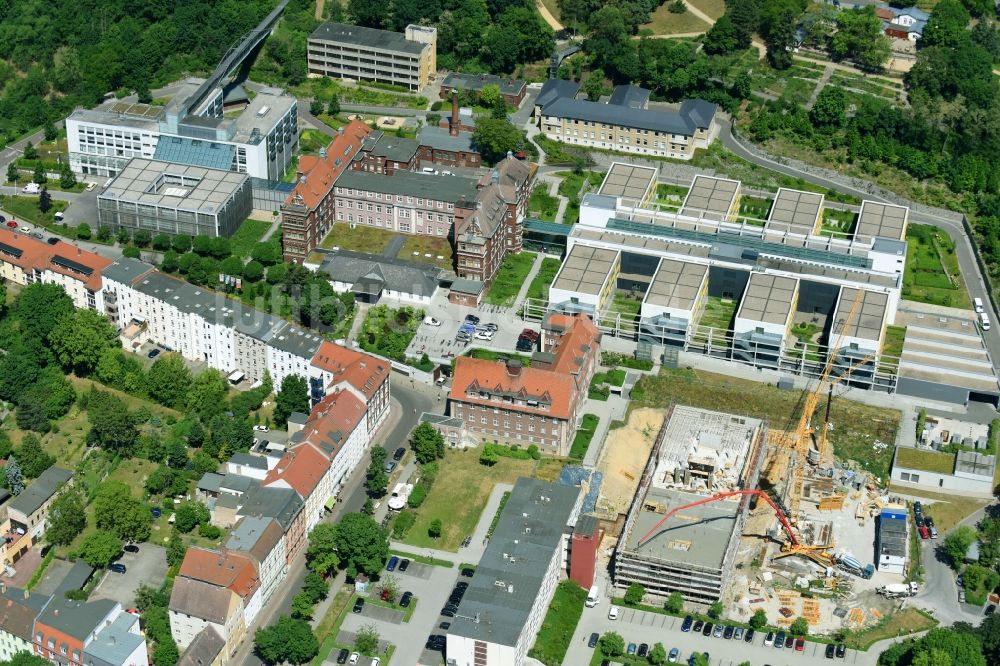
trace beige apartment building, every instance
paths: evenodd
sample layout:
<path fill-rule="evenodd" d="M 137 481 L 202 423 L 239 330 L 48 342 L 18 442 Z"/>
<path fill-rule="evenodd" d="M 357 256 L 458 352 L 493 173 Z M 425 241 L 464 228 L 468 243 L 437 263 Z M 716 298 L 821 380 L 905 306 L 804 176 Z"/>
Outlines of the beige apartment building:
<path fill-rule="evenodd" d="M 421 90 L 433 78 L 436 71 L 436 28 L 411 24 L 401 33 L 338 23 L 324 23 L 310 35 L 307 45 L 308 75 L 355 80 L 364 80 L 403 86 L 412 91 Z"/>

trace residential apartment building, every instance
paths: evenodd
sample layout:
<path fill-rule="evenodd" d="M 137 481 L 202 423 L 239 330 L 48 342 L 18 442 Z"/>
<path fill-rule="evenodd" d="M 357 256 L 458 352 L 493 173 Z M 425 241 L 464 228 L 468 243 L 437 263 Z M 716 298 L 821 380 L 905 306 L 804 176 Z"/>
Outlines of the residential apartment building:
<path fill-rule="evenodd" d="M 352 225 L 363 225 L 403 233 L 447 237 L 456 219 L 470 211 L 477 192 L 476 181 L 460 176 L 447 176 L 401 171 L 389 176 L 368 172 L 348 170 L 341 175 L 336 184 L 336 218 Z"/>
<path fill-rule="evenodd" d="M 53 465 L 45 471 L 7 504 L 7 517 L 2 526 L 4 536 L 3 545 L 3 555 L 5 564 L 10 565 L 17 561 L 29 548 L 41 540 L 48 525 L 49 509 L 63 487 L 72 482 L 72 472 Z"/>
<path fill-rule="evenodd" d="M 547 316 L 544 326 L 557 340 L 548 350 L 534 354 L 531 367 L 523 367 L 518 360 L 497 361 L 460 357 L 456 360 L 452 389 L 449 396 L 451 415 L 463 421 L 466 430 L 485 439 L 497 439 L 522 445 L 536 444 L 545 451 L 561 455 L 568 453 L 588 388 L 596 368 L 599 349 L 600 333 L 594 323 L 585 315 L 554 315 Z"/>
<path fill-rule="evenodd" d="M 227 661 L 225 651 L 225 641 L 214 627 L 209 625 L 199 632 L 177 662 L 177 666 L 223 666 Z"/>
<path fill-rule="evenodd" d="M 134 158 L 121 167 L 111 183 L 98 194 L 98 223 L 114 230 L 126 229 L 133 233 L 141 229 L 153 234 L 231 236 L 253 210 L 253 198 L 250 177 L 245 173 L 142 158 Z"/>
<path fill-rule="evenodd" d="M 237 113 L 223 106 L 223 90 L 220 86 L 209 92 L 202 102 L 193 108 L 188 105 L 205 81 L 200 79 L 188 79 L 165 106 L 132 103 L 114 100 L 92 109 L 76 109 L 66 119 L 69 163 L 73 171 L 84 176 L 115 177 L 132 158 L 177 161 L 247 174 L 254 178 L 280 180 L 287 169 L 298 146 L 297 105 L 295 98 L 278 90 L 262 90 Z"/>
<path fill-rule="evenodd" d="M 315 407 L 327 393 L 345 391 L 351 393 L 366 405 L 367 432 L 373 435 L 385 421 L 389 413 L 390 399 L 390 368 L 386 361 L 359 351 L 324 341 L 320 346 L 312 360 L 309 376 L 311 402 Z"/>
<path fill-rule="evenodd" d="M 642 96 L 633 90 L 625 90 L 610 99 L 608 103 L 579 100 L 569 96 L 559 96 L 560 89 L 552 88 L 546 105 L 539 108 L 539 126 L 542 133 L 552 139 L 574 145 L 680 159 L 692 159 L 696 148 L 707 148 L 718 134 L 718 126 L 715 120 L 717 105 L 697 99 L 683 101 L 675 112 L 645 108 L 641 101 Z"/>
<path fill-rule="evenodd" d="M 221 527 L 230 527 L 240 519 L 248 517 L 274 518 L 283 529 L 283 541 L 287 567 L 291 564 L 302 551 L 306 542 L 306 514 L 303 500 L 294 489 L 270 486 L 266 487 L 251 484 L 249 490 L 243 495 L 224 501 L 220 500 L 213 509 L 213 523 Z M 232 516 L 232 520 L 227 520 L 227 516 Z"/>
<path fill-rule="evenodd" d="M 354 80 L 372 81 L 402 86 L 412 91 L 423 89 L 435 75 L 437 30 L 430 26 L 408 25 L 403 33 L 394 32 L 338 23 L 324 23 L 309 36 L 307 43 L 307 59 L 309 75 Z"/>
<path fill-rule="evenodd" d="M 143 635 L 140 630 L 138 616 L 124 612 L 120 603 L 110 600 L 76 601 L 63 598 L 53 597 L 38 615 L 34 622 L 34 653 L 59 666 L 107 665 L 120 666 L 148 666 L 147 646 Z"/>
<path fill-rule="evenodd" d="M 311 251 L 317 247 L 329 231 L 336 219 L 333 191 L 334 184 L 340 173 L 352 163 L 366 137 L 372 132 L 370 127 L 358 120 L 353 120 L 338 130 L 338 134 L 318 156 L 302 155 L 299 160 L 295 188 L 281 208 L 283 256 L 285 261 L 303 262 Z"/>
<path fill-rule="evenodd" d="M 34 653 L 33 629 L 35 620 L 52 598 L 48 595 L 28 592 L 28 590 L 0 584 L 0 659 L 7 662 L 20 652 Z"/>
<path fill-rule="evenodd" d="M 0 278 L 14 284 L 25 285 L 37 282 L 60 284 L 71 298 L 76 308 L 86 308 L 103 311 L 104 305 L 101 291 L 102 271 L 111 265 L 111 261 L 97 254 L 85 251 L 74 245 L 61 241 L 53 245 L 3 226 L 0 230 Z"/>
<path fill-rule="evenodd" d="M 480 560 L 463 601 L 460 614 L 453 618 L 447 637 L 448 664 L 452 666 L 521 666 L 525 661 L 565 568 L 566 542 L 579 515 L 583 497 L 579 487 L 558 484 L 522 477 L 517 480 L 501 513 L 494 532 Z"/>
<path fill-rule="evenodd" d="M 324 507 L 328 497 L 323 497 L 322 481 L 329 467 L 329 460 L 316 448 L 309 446 L 302 446 L 286 451 L 275 468 L 271 470 L 262 482 L 265 487 L 292 489 L 301 497 L 304 504 L 305 530 L 307 534 L 319 521 L 322 516 Z"/>
<path fill-rule="evenodd" d="M 278 584 L 287 574 L 288 567 L 281 526 L 274 518 L 244 517 L 231 532 L 224 546 L 225 550 L 244 554 L 252 559 L 256 567 L 260 584 L 260 605 L 267 604 Z"/>
<path fill-rule="evenodd" d="M 523 222 L 538 166 L 526 161 L 518 160 L 509 155 L 495 166 L 492 171 L 480 180 L 474 209 L 456 221 L 454 239 L 456 270 L 458 277 L 490 284 L 508 254 L 522 251 Z"/>

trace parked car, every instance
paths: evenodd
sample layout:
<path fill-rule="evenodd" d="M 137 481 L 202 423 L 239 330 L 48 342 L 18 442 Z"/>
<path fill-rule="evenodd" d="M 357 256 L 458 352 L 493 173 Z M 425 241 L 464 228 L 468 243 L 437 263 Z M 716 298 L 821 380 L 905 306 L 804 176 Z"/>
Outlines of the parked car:
<path fill-rule="evenodd" d="M 617 620 L 619 616 L 619 607 L 615 606 L 616 605 L 611 605 L 608 612 L 608 620 Z"/>
<path fill-rule="evenodd" d="M 723 636 L 724 631 L 724 627 L 720 624 L 715 626 L 712 633 L 712 637 L 719 638 Z"/>
<path fill-rule="evenodd" d="M 156 348 L 155 348 L 148 352 L 147 357 L 151 359 L 154 358 L 160 354 L 160 350 Z"/>
<path fill-rule="evenodd" d="M 641 657 L 646 657 L 649 651 L 649 646 L 645 643 L 641 643 L 638 648 L 636 656 Z"/>
<path fill-rule="evenodd" d="M 469 577 L 469 578 L 473 577 L 475 573 L 475 569 L 466 567 L 468 568 L 463 568 L 461 571 L 461 575 L 464 577 Z"/>
<path fill-rule="evenodd" d="M 369 663 L 369 666 L 380 666 L 381 661 L 380 657 L 372 657 Z"/>
<path fill-rule="evenodd" d="M 777 649 L 782 649 L 784 646 L 786 637 L 784 631 L 779 631 L 776 636 L 774 642 L 774 647 Z"/>
<path fill-rule="evenodd" d="M 162 513 L 161 509 L 157 507 L 151 507 L 151 514 L 153 518 L 153 519 L 157 519 L 161 517 Z"/>
<path fill-rule="evenodd" d="M 744 641 L 748 643 L 753 643 L 755 635 L 755 630 L 751 628 L 746 630 L 744 637 Z"/>
<path fill-rule="evenodd" d="M 703 620 L 696 620 L 692 627 L 692 632 L 697 633 L 702 631 L 704 624 Z"/>
<path fill-rule="evenodd" d="M 489 331 L 477 331 L 474 336 L 477 339 L 486 341 L 490 341 L 494 338 L 494 333 Z"/>
<path fill-rule="evenodd" d="M 468 314 L 465 318 L 465 322 L 470 323 L 473 325 L 478 325 L 481 319 L 477 316 L 472 314 Z"/>
<path fill-rule="evenodd" d="M 463 593 L 468 589 L 469 585 L 468 583 L 463 581 L 458 581 L 455 586 L 455 589 L 458 590 L 462 591 Z"/>
<path fill-rule="evenodd" d="M 95 189 L 97 184 L 92 182 L 91 182 L 87 184 L 86 191 L 90 192 L 94 190 Z M 337 661 L 339 662 L 337 663 L 345 663 L 343 662 Z"/>
<path fill-rule="evenodd" d="M 498 331 L 498 326 L 494 323 L 489 323 L 485 325 L 485 329 L 489 331 L 495 332 Z"/>
<path fill-rule="evenodd" d="M 668 657 L 668 663 L 677 663 L 679 655 L 679 650 L 675 647 L 670 650 Z"/>
<path fill-rule="evenodd" d="M 401 559 L 398 568 L 399 572 L 406 572 L 410 564 L 410 560 L 405 558 Z"/>
<path fill-rule="evenodd" d="M 139 553 L 139 546 L 136 544 L 126 544 L 123 548 L 124 551 L 132 553 Z"/>
<path fill-rule="evenodd" d="M 445 606 L 442 610 L 440 614 L 446 617 L 455 617 L 456 613 L 458 609 L 450 606 Z"/>
<path fill-rule="evenodd" d="M 682 623 L 681 630 L 683 632 L 689 632 L 691 629 L 693 623 L 693 619 L 691 615 L 687 615 Z"/>
<path fill-rule="evenodd" d="M 253 425 L 253 430 L 259 432 L 269 432 L 269 427 L 265 425 L 255 425 L 254 427 Z"/>
<path fill-rule="evenodd" d="M 723 633 L 723 637 L 728 640 L 733 638 L 735 628 L 731 626 L 725 626 Z"/>
<path fill-rule="evenodd" d="M 924 520 L 925 525 L 929 528 L 934 527 L 934 521 L 932 517 L 928 516 L 924 518 Z"/>
<path fill-rule="evenodd" d="M 991 604 L 986 607 L 984 614 L 985 616 L 989 616 L 995 613 L 997 608 L 996 604 Z"/>
<path fill-rule="evenodd" d="M 384 466 L 384 470 L 386 474 L 390 474 L 394 471 L 398 464 L 396 461 L 392 460 L 386 462 Z"/>
<path fill-rule="evenodd" d="M 838 644 L 836 648 L 836 656 L 839 658 L 845 658 L 846 654 L 846 646 L 843 644 Z"/>
<path fill-rule="evenodd" d="M 734 632 L 733 639 L 738 641 L 743 639 L 744 631 L 744 627 L 737 627 Z"/>
<path fill-rule="evenodd" d="M 627 654 L 630 655 L 636 655 L 637 649 L 637 645 L 634 643 L 629 643 L 627 649 Z"/>
<path fill-rule="evenodd" d="M 803 637 L 798 637 L 795 641 L 795 650 L 800 652 L 804 651 L 805 642 Z"/>
<path fill-rule="evenodd" d="M 341 649 L 338 654 L 336 661 L 337 664 L 346 664 L 348 658 L 350 653 L 347 649 Z"/>
<path fill-rule="evenodd" d="M 769 631 L 766 635 L 764 639 L 763 645 L 766 647 L 770 647 L 774 645 L 775 641 L 775 636 L 774 632 Z"/>
<path fill-rule="evenodd" d="M 362 612 L 365 602 L 363 598 L 359 597 L 355 602 L 353 607 L 352 612 L 356 614 L 360 614 Z"/>
<path fill-rule="evenodd" d="M 926 526 L 922 525 L 918 527 L 918 531 L 922 539 L 930 539 L 930 532 Z"/>
<path fill-rule="evenodd" d="M 423 323 L 432 326 L 437 327 L 441 325 L 441 322 L 435 318 L 430 316 L 426 316 L 423 321 Z"/>
<path fill-rule="evenodd" d="M 349 666 L 353 666 L 359 663 L 360 655 L 358 652 L 353 652 L 350 656 L 348 662 Z"/>
<path fill-rule="evenodd" d="M 443 651 L 446 645 L 446 636 L 433 634 L 429 636 L 425 645 L 425 649 Z"/>
<path fill-rule="evenodd" d="M 405 608 L 409 606 L 413 596 L 412 592 L 406 591 L 402 596 L 399 603 L 400 607 Z"/>
<path fill-rule="evenodd" d="M 47 243 L 51 245 L 55 245 L 59 243 L 59 238 L 55 237 L 51 237 L 47 239 Z"/>
<path fill-rule="evenodd" d="M 919 501 L 915 501 L 913 505 L 913 509 L 915 514 L 921 514 L 922 512 L 922 503 Z"/>
<path fill-rule="evenodd" d="M 118 563 L 113 563 L 108 566 L 108 568 L 110 571 L 121 574 L 126 574 L 126 566 L 122 564 Z"/>
<path fill-rule="evenodd" d="M 784 647 L 787 649 L 790 649 L 794 647 L 795 640 L 793 636 L 790 634 L 786 636 Z"/>
<path fill-rule="evenodd" d="M 390 572 L 394 571 L 399 562 L 399 556 L 391 556 L 388 561 L 386 568 L 387 571 Z"/>
<path fill-rule="evenodd" d="M 835 655 L 835 646 L 832 644 L 828 644 L 825 649 L 825 657 L 828 659 L 833 659 Z"/>
<path fill-rule="evenodd" d="M 405 447 L 398 447 L 395 451 L 393 455 L 393 460 L 400 461 L 405 455 L 406 450 Z"/>
<path fill-rule="evenodd" d="M 450 629 L 451 622 L 442 622 L 438 625 L 440 629 L 446 631 Z"/>
<path fill-rule="evenodd" d="M 15 220 L 11 220 L 6 222 L 6 226 L 10 228 L 16 229 L 18 225 L 18 224 Z"/>
<path fill-rule="evenodd" d="M 522 339 L 517 341 L 515 348 L 518 351 L 524 352 L 528 351 L 532 351 L 534 346 L 530 340 L 526 340 Z"/>
<path fill-rule="evenodd" d="M 590 635 L 588 642 L 588 648 L 594 648 L 597 646 L 599 638 L 599 634 L 595 632 Z"/>
<path fill-rule="evenodd" d="M 703 628 L 702 633 L 703 636 L 711 636 L 714 628 L 712 622 L 706 622 Z"/>
<path fill-rule="evenodd" d="M 938 537 L 938 532 L 935 527 L 931 526 L 928 529 L 930 534 L 930 538 L 933 539 L 937 539 Z"/>

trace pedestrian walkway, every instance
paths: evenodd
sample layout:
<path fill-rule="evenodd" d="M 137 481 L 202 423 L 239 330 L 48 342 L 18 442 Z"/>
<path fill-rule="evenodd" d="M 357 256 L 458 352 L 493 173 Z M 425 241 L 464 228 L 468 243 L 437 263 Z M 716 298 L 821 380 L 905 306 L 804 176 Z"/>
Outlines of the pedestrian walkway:
<path fill-rule="evenodd" d="M 612 395 L 605 401 L 587 399 L 584 406 L 584 413 L 592 413 L 600 419 L 582 463 L 583 467 L 590 469 L 596 467 L 608 433 L 611 422 L 617 420 L 624 420 L 627 411 L 628 401 L 620 396 Z"/>
<path fill-rule="evenodd" d="M 832 67 L 826 66 L 821 77 L 816 85 L 806 106 L 806 110 L 811 110 L 813 107 L 820 93 L 830 80 L 834 71 Z"/>
<path fill-rule="evenodd" d="M 369 305 L 358 302 L 355 307 L 354 319 L 350 330 L 347 336 L 347 340 L 357 340 L 358 336 L 360 333 L 362 325 L 366 316 Z"/>
<path fill-rule="evenodd" d="M 510 309 L 511 312 L 517 312 L 523 302 L 527 297 L 528 290 L 532 281 L 539 272 L 542 262 L 546 257 L 545 253 L 539 252 L 536 256 L 533 264 L 520 288 L 518 293 Z"/>
<path fill-rule="evenodd" d="M 265 233 L 261 238 L 259 242 L 267 242 L 278 229 L 280 225 L 281 216 L 274 216 L 271 225 Z"/>

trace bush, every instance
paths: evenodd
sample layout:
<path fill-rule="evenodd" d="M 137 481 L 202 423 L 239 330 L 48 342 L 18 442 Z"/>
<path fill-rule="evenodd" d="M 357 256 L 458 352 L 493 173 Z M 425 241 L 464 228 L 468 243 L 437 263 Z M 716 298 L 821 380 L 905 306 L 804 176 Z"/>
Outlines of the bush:
<path fill-rule="evenodd" d="M 92 231 L 89 225 L 85 223 L 81 223 L 76 229 L 76 235 L 78 239 L 83 240 L 87 240 L 91 239 L 92 235 Z"/>
<path fill-rule="evenodd" d="M 667 611 L 671 613 L 678 613 L 682 611 L 684 607 L 684 600 L 681 594 L 675 591 L 670 594 L 666 601 L 664 606 Z"/>
<path fill-rule="evenodd" d="M 428 489 L 422 480 L 415 485 L 408 499 L 408 505 L 413 508 L 418 508 L 426 498 Z"/>
<path fill-rule="evenodd" d="M 625 593 L 624 598 L 625 604 L 634 605 L 641 603 L 646 591 L 642 585 L 637 583 L 631 583 L 628 587 Z"/>
<path fill-rule="evenodd" d="M 541 456 L 540 450 L 537 445 L 532 444 L 528 447 L 527 451 L 530 457 L 535 460 L 540 460 Z"/>
<path fill-rule="evenodd" d="M 402 510 L 397 516 L 393 524 L 393 537 L 397 539 L 402 539 L 415 522 L 416 517 L 414 513 L 407 510 Z"/>

